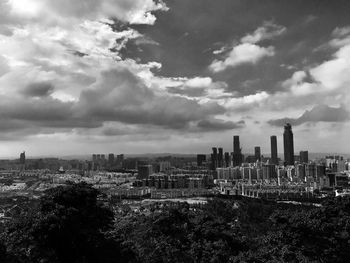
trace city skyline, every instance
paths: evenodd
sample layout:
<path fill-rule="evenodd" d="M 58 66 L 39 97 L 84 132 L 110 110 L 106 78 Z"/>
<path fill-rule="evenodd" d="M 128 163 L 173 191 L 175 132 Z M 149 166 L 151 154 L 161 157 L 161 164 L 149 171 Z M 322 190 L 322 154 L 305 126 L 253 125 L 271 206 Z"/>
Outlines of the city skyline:
<path fill-rule="evenodd" d="M 262 151 L 260 145 L 265 145 L 266 141 L 261 141 L 259 145 L 255 145 L 250 149 L 243 146 L 240 141 L 241 135 L 233 135 L 231 150 L 229 144 L 225 142 L 225 146 L 221 145 L 212 147 L 212 155 L 208 149 L 201 153 L 183 153 L 179 152 L 175 153 L 169 152 L 154 152 L 156 153 L 147 152 L 127 153 L 126 155 L 161 155 L 165 154 L 184 155 L 207 155 L 213 159 L 213 154 L 214 154 L 216 162 L 221 162 L 218 158 L 222 157 L 221 163 L 225 163 L 224 155 L 228 154 L 235 165 L 239 165 L 244 162 L 247 157 L 254 157 L 259 160 L 263 157 L 269 157 L 271 164 L 277 164 L 277 158 L 282 157 L 279 159 L 284 160 L 285 165 L 291 165 L 295 162 L 294 158 L 299 154 L 301 159 L 304 154 L 308 155 L 309 151 L 305 145 L 300 149 L 294 150 L 294 136 L 292 131 L 292 127 L 290 123 L 285 123 L 284 128 L 284 132 L 280 135 L 281 139 L 281 147 L 278 146 L 278 136 L 274 135 L 270 135 L 270 147 L 268 151 L 266 148 Z M 79 157 L 91 155 L 101 155 L 102 158 L 107 160 L 116 154 L 116 152 L 103 150 L 99 153 L 93 152 L 95 153 L 90 152 L 85 154 L 73 154 L 70 156 L 79 156 Z M 346 153 L 332 152 L 311 152 L 311 154 L 321 154 L 337 155 L 342 154 L 346 156 L 350 154 Z M 45 157 L 68 157 L 70 155 L 56 155 L 52 154 Z M 25 154 L 24 150 L 20 155 L 20 160 Z M 46 155 L 38 156 L 32 155 L 32 158 L 39 157 L 44 157 Z M 16 158 L 16 156 L 5 156 L 9 158 Z M 125 154 L 120 152 L 120 156 Z M 244 154 L 253 154 L 247 156 Z"/>
<path fill-rule="evenodd" d="M 137 0 L 65 1 L 60 4 L 45 0 L 0 0 L 0 158 L 17 157 L 23 150 L 29 156 L 87 155 L 94 152 L 135 154 L 144 153 L 208 153 L 213 145 L 231 150 L 232 135 L 239 134 L 242 153 L 254 153 L 254 147 L 259 145 L 262 155 L 271 152 L 270 136 L 276 135 L 279 156 L 283 151 L 283 126 L 287 121 L 293 126 L 294 140 L 294 153 L 307 150 L 311 152 L 348 154 L 350 127 L 350 95 L 348 91 L 350 82 L 350 4 L 346 1 L 287 1 L 269 0 L 264 3 L 257 1 L 222 0 L 218 1 L 203 0 L 191 1 L 186 0 L 170 1 Z"/>

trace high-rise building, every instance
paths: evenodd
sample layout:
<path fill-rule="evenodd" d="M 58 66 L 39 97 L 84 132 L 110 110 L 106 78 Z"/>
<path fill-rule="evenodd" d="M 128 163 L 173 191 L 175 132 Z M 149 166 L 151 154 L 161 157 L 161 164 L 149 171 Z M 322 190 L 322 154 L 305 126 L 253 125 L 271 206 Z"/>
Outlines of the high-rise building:
<path fill-rule="evenodd" d="M 308 163 L 308 151 L 300 151 L 300 162 L 303 163 Z"/>
<path fill-rule="evenodd" d="M 206 155 L 204 154 L 197 154 L 197 165 L 198 167 L 202 166 L 205 161 L 206 163 Z"/>
<path fill-rule="evenodd" d="M 114 154 L 112 153 L 111 152 L 108 156 L 108 164 L 112 166 L 114 164 L 115 158 Z"/>
<path fill-rule="evenodd" d="M 323 164 L 317 164 L 316 167 L 316 177 L 318 181 L 326 175 L 326 166 Z"/>
<path fill-rule="evenodd" d="M 215 160 L 214 155 L 212 152 L 210 155 L 210 169 L 212 170 L 216 170 L 215 164 Z"/>
<path fill-rule="evenodd" d="M 254 150 L 255 154 L 255 160 L 260 162 L 261 160 L 261 148 L 258 146 L 256 146 Z"/>
<path fill-rule="evenodd" d="M 21 152 L 23 153 L 20 153 L 20 164 L 24 165 L 25 163 L 25 152 Z"/>
<path fill-rule="evenodd" d="M 149 177 L 153 172 L 153 168 L 152 165 L 146 164 L 144 165 L 138 165 L 138 172 L 137 179 L 145 179 Z"/>
<path fill-rule="evenodd" d="M 293 134 L 291 124 L 287 123 L 286 123 L 284 127 L 283 139 L 284 141 L 284 159 L 285 165 L 294 165 L 294 149 Z"/>
<path fill-rule="evenodd" d="M 309 163 L 311 164 L 306 164 L 305 169 L 306 175 L 305 173 L 306 177 L 309 177 L 316 178 L 317 170 L 316 172 L 317 167 L 316 169 L 316 164 L 314 163 Z"/>
<path fill-rule="evenodd" d="M 218 166 L 218 153 L 217 148 L 213 147 L 212 150 L 213 153 L 211 155 L 211 166 L 212 170 L 216 170 L 216 169 Z"/>
<path fill-rule="evenodd" d="M 233 139 L 233 152 L 236 153 L 241 153 L 240 143 L 239 138 L 239 136 L 234 136 Z"/>
<path fill-rule="evenodd" d="M 278 160 L 277 143 L 277 137 L 273 135 L 273 136 L 270 137 L 271 143 L 271 159 L 270 163 L 273 164 L 277 165 L 278 164 Z"/>
<path fill-rule="evenodd" d="M 304 181 L 305 180 L 306 172 L 306 165 L 304 164 L 298 164 L 296 167 L 296 178 L 297 176 L 300 180 Z"/>
<path fill-rule="evenodd" d="M 121 165 L 119 166 L 123 165 L 124 159 L 124 154 L 121 154 L 117 155 L 117 165 Z"/>
<path fill-rule="evenodd" d="M 268 180 L 269 180 L 277 178 L 277 173 L 275 165 L 271 164 L 265 164 L 262 166 L 263 178 L 261 179 Z"/>
<path fill-rule="evenodd" d="M 230 167 L 231 165 L 230 155 L 229 152 L 226 152 L 224 153 L 225 167 Z"/>
<path fill-rule="evenodd" d="M 241 151 L 240 145 L 239 136 L 234 136 L 233 139 L 233 166 L 239 166 L 241 165 L 243 161 L 243 157 Z"/>
<path fill-rule="evenodd" d="M 223 148 L 218 148 L 218 167 L 223 167 L 223 160 L 224 162 L 223 157 Z"/>

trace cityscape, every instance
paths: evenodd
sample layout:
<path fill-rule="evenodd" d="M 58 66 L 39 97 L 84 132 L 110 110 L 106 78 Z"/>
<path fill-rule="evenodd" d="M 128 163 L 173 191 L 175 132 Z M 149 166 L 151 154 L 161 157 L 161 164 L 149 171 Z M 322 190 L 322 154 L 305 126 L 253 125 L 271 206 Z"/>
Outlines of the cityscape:
<path fill-rule="evenodd" d="M 0 263 L 292 263 L 348 263 L 350 258 L 350 0 L 342 0 L 82 0 L 0 0 Z"/>
<path fill-rule="evenodd" d="M 0 167 L 1 193 L 11 195 L 24 195 L 32 198 L 48 189 L 72 182 L 76 183 L 85 182 L 107 194 L 108 198 L 148 198 L 159 199 L 193 197 L 203 197 L 215 195 L 233 195 L 284 201 L 293 200 L 315 200 L 334 195 L 350 195 L 350 160 L 338 155 L 330 155 L 314 160 L 309 159 L 308 150 L 300 151 L 299 156 L 294 153 L 294 135 L 290 124 L 286 123 L 284 127 L 283 136 L 278 136 L 283 138 L 283 158 L 278 158 L 277 135 L 270 136 L 271 156 L 262 155 L 260 146 L 254 146 L 254 155 L 243 155 L 239 135 L 233 135 L 232 152 L 225 151 L 220 147 L 213 147 L 211 153 L 194 155 L 146 157 L 127 157 L 123 154 L 92 154 L 90 160 L 68 160 L 53 158 L 28 159 L 25 152 L 20 153 L 19 159 L 13 160 L 0 160 Z M 1 215 L 6 218 L 5 213 Z"/>

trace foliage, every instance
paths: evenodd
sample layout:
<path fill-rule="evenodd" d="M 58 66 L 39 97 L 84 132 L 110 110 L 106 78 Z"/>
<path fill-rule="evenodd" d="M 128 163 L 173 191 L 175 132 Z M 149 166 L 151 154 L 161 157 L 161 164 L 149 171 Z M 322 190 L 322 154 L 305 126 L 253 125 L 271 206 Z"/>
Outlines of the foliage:
<path fill-rule="evenodd" d="M 143 262 L 147 263 L 166 262 L 194 262 L 198 263 L 227 262 L 346 262 L 350 256 L 350 198 L 331 198 L 325 201 L 321 207 L 302 206 L 247 199 L 239 200 L 216 198 L 209 200 L 206 205 L 190 205 L 186 203 L 156 203 L 146 208 L 142 207 L 139 212 L 135 212 L 126 205 L 121 203 L 115 214 L 98 202 L 99 192 L 87 184 L 73 184 L 49 190 L 41 200 L 37 208 L 23 212 L 21 217 L 8 224 L 1 235 L 0 246 L 0 262 L 82 262 Z"/>
<path fill-rule="evenodd" d="M 112 227 L 113 219 L 113 215 L 110 210 L 100 205 L 97 201 L 98 191 L 85 184 L 75 184 L 64 187 L 59 187 L 49 190 L 41 200 L 38 210 L 28 214 L 9 225 L 3 238 L 6 242 L 8 251 L 13 254 L 17 255 L 22 262 L 98 262 L 103 257 L 103 262 L 113 262 L 112 259 L 119 256 L 118 244 L 113 240 L 108 240 L 103 233 Z"/>

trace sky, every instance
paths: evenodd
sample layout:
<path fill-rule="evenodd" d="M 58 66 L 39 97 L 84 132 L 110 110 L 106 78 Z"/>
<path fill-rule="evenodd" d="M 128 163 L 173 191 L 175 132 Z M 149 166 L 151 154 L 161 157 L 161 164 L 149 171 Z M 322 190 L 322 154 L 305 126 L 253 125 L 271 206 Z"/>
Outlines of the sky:
<path fill-rule="evenodd" d="M 350 1 L 304 0 L 121 0 L 0 0 L 0 158 L 18 156 L 21 151 L 26 151 L 27 156 L 88 154 L 93 153 L 209 153 L 212 146 L 222 147 L 227 151 L 232 151 L 232 135 L 239 135 L 243 152 L 252 153 L 255 146 L 261 146 L 263 154 L 270 154 L 270 135 L 277 135 L 279 152 L 283 151 L 282 144 L 283 124 L 289 121 L 293 127 L 295 151 L 306 150 L 313 152 L 349 153 L 350 137 Z"/>

